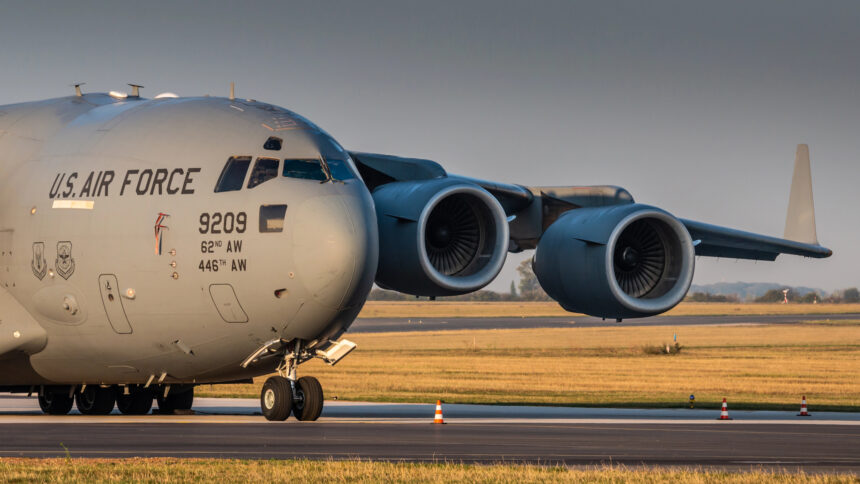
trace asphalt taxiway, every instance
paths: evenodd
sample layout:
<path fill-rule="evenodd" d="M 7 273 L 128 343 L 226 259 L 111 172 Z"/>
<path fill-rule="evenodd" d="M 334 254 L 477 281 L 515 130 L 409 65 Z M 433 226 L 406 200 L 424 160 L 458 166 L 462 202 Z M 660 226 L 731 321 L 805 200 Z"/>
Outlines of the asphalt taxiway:
<path fill-rule="evenodd" d="M 795 324 L 807 321 L 821 321 L 860 320 L 860 313 L 844 313 L 840 314 L 774 315 L 733 315 L 711 316 L 657 316 L 640 319 L 627 319 L 620 322 L 587 316 L 549 317 L 513 317 L 491 318 L 484 317 L 462 318 L 359 318 L 350 326 L 349 333 L 364 333 L 387 332 L 497 329 L 556 328 L 585 327 L 641 326 L 729 325 L 736 324 Z"/>
<path fill-rule="evenodd" d="M 260 415 L 256 399 L 196 399 L 194 415 L 103 416 L 46 416 L 40 414 L 34 397 L 12 396 L 0 398 L 0 456 L 58 456 L 95 457 L 162 456 L 191 457 L 364 459 L 397 461 L 518 462 L 573 465 L 598 464 L 708 466 L 739 468 L 755 466 L 860 472 L 860 413 L 815 413 L 809 418 L 795 417 L 796 412 L 730 412 L 733 421 L 718 421 L 715 410 L 662 409 L 652 410 L 466 405 L 444 405 L 446 425 L 432 425 L 434 405 L 327 402 L 322 418 L 316 422 L 267 422 Z"/>

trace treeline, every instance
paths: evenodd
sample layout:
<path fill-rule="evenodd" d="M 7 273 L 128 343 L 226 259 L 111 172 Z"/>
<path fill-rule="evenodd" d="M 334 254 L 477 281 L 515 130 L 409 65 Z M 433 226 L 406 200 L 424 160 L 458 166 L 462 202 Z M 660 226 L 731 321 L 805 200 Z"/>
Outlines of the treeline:
<path fill-rule="evenodd" d="M 438 300 L 457 301 L 549 301 L 553 300 L 543 290 L 533 272 L 530 260 L 525 260 L 516 268 L 520 278 L 518 285 L 511 281 L 510 293 L 500 293 L 487 290 L 483 290 L 459 296 L 442 297 Z M 789 288 L 788 299 L 789 303 L 860 303 L 860 291 L 855 287 L 836 291 L 829 295 L 820 294 L 816 291 L 810 291 L 806 288 Z M 691 292 L 685 297 L 685 301 L 692 302 L 715 302 L 732 303 L 749 302 L 768 303 L 783 302 L 785 297 L 782 289 L 769 289 L 762 296 L 743 298 L 737 294 L 718 294 L 702 291 Z M 379 301 L 414 301 L 417 297 L 393 291 L 378 289 L 374 289 L 368 299 Z M 750 285 L 746 283 L 735 283 L 739 285 Z"/>
<path fill-rule="evenodd" d="M 810 292 L 803 294 L 798 294 L 791 291 L 787 294 L 787 299 L 789 303 L 811 304 L 820 303 L 856 303 L 860 302 L 860 291 L 856 288 L 849 288 L 837 291 L 829 295 L 823 295 L 816 292 Z M 684 301 L 691 302 L 717 302 L 738 303 L 743 301 L 737 294 L 712 294 L 704 292 L 695 292 L 687 295 Z M 780 303 L 785 301 L 786 297 L 782 290 L 774 289 L 767 291 L 765 294 L 759 297 L 746 300 L 746 302 L 767 303 Z"/>
<path fill-rule="evenodd" d="M 512 297 L 509 293 L 499 293 L 487 290 L 483 290 L 459 296 L 440 297 L 436 300 L 443 301 L 519 301 L 523 300 L 516 296 Z M 373 289 L 369 295 L 368 300 L 379 301 L 414 301 L 417 299 L 427 299 L 426 297 L 418 298 L 418 297 L 393 291 L 380 289 Z"/>
<path fill-rule="evenodd" d="M 544 292 L 532 270 L 530 260 L 525 260 L 517 268 L 520 279 L 519 284 L 511 283 L 509 293 L 500 293 L 487 290 L 483 290 L 459 296 L 441 297 L 437 300 L 456 301 L 551 301 L 552 299 Z M 379 301 L 414 301 L 417 297 L 388 290 L 374 289 L 368 299 Z"/>
<path fill-rule="evenodd" d="M 715 302 L 736 303 L 740 302 L 740 298 L 735 294 L 726 295 L 718 294 L 713 294 L 702 292 L 697 292 L 693 293 L 689 293 L 685 298 L 684 301 L 689 302 Z"/>
<path fill-rule="evenodd" d="M 457 301 L 552 301 L 543 291 L 522 293 L 502 293 L 486 290 L 458 296 L 441 297 L 437 300 Z M 784 301 L 784 293 L 779 290 L 770 290 L 763 296 L 750 300 L 743 301 L 738 295 L 734 294 L 727 295 L 696 292 L 688 294 L 683 301 L 687 302 L 734 303 L 748 302 L 761 303 L 779 303 Z M 860 291 L 856 288 L 848 288 L 826 296 L 813 292 L 800 295 L 787 294 L 789 303 L 804 304 L 827 303 L 860 303 Z M 373 289 L 367 300 L 380 301 L 413 301 L 417 299 L 427 299 L 388 290 Z"/>
<path fill-rule="evenodd" d="M 856 303 L 860 302 L 860 292 L 857 287 L 853 287 L 837 291 L 829 295 L 822 295 L 815 292 L 812 292 L 801 295 L 793 294 L 790 290 L 787 295 L 787 300 L 791 303 L 818 303 L 822 302 L 833 303 Z M 782 302 L 786 299 L 786 295 L 780 290 L 774 289 L 768 291 L 762 296 L 753 301 L 765 303 Z"/>

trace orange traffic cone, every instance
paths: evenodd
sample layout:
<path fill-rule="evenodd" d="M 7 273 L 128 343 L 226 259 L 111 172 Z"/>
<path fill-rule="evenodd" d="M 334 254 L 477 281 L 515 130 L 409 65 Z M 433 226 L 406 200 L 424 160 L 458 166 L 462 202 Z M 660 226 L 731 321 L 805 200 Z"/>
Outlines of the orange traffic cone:
<path fill-rule="evenodd" d="M 722 407 L 720 417 L 716 420 L 733 420 L 729 417 L 728 413 L 727 408 L 727 402 L 726 398 L 723 398 Z"/>
<path fill-rule="evenodd" d="M 445 424 L 443 417 L 441 404 L 441 400 L 437 400 L 436 408 L 435 411 L 434 424 Z"/>
<path fill-rule="evenodd" d="M 796 415 L 806 417 L 811 416 L 811 415 L 807 410 L 807 404 L 805 394 L 802 398 L 801 408 L 800 413 Z"/>

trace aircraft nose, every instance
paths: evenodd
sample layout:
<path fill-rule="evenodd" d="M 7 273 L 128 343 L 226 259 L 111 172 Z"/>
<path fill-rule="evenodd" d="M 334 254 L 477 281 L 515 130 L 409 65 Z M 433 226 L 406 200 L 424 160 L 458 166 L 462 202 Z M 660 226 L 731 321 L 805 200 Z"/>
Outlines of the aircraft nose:
<path fill-rule="evenodd" d="M 373 282 L 378 255 L 377 228 L 372 202 L 369 195 L 363 187 L 336 185 L 331 187 L 332 192 L 305 200 L 296 210 L 293 235 L 294 257 L 297 270 L 296 276 L 314 300 L 320 304 L 333 309 L 344 309 L 363 302 Z"/>

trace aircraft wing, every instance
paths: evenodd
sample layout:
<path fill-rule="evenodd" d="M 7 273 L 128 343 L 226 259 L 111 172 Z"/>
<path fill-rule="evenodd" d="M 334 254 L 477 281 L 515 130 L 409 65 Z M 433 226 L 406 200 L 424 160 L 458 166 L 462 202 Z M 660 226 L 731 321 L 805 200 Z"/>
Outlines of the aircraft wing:
<path fill-rule="evenodd" d="M 376 154 L 350 152 L 371 191 L 381 185 L 396 181 L 450 178 L 477 185 L 486 190 L 498 200 L 509 219 L 511 243 L 510 250 L 516 252 L 526 249 L 534 249 L 543 233 L 562 213 L 579 208 L 634 204 L 633 196 L 625 189 L 615 186 L 581 186 L 527 187 L 448 174 L 440 164 L 433 161 Z M 833 255 L 831 250 L 819 245 L 816 232 L 808 146 L 801 144 L 797 149 L 784 238 L 773 237 L 681 218 L 693 241 L 696 255 L 700 256 L 772 261 L 781 253 L 816 258 L 825 258 Z"/>
<path fill-rule="evenodd" d="M 817 244 L 810 244 L 733 229 L 685 219 L 680 219 L 689 232 L 694 243 L 696 255 L 703 256 L 772 261 L 780 254 L 788 254 L 816 258 L 825 258 L 832 255 L 832 251 Z"/>

